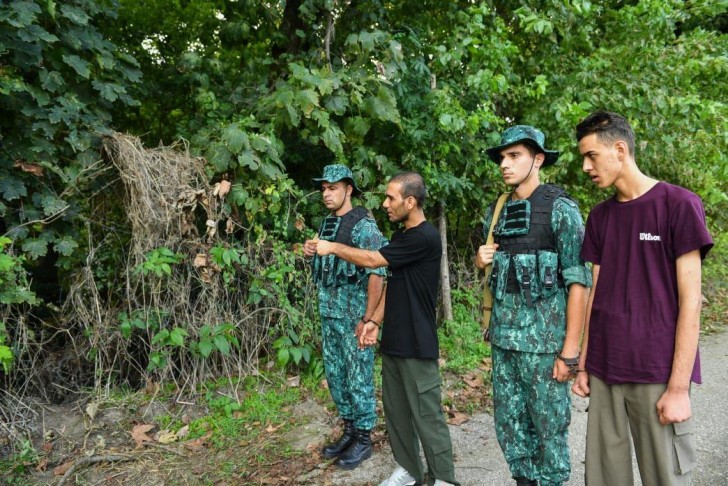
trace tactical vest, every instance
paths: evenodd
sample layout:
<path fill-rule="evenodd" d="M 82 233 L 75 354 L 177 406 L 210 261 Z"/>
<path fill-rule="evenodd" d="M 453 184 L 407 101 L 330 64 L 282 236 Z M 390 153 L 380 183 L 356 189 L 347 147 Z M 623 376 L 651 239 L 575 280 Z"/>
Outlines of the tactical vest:
<path fill-rule="evenodd" d="M 321 256 L 315 255 L 312 260 L 312 273 L 316 285 L 325 287 L 343 285 L 356 282 L 363 278 L 366 270 L 332 255 Z M 368 216 L 368 211 L 362 207 L 356 207 L 340 217 L 332 215 L 325 217 L 319 228 L 318 239 L 340 243 L 352 247 L 352 233 L 354 228 L 359 221 Z"/>
<path fill-rule="evenodd" d="M 536 275 L 543 275 L 540 282 L 532 282 L 528 275 L 522 275 L 519 282 L 514 257 L 520 254 L 537 254 L 541 251 L 552 252 L 557 255 L 555 238 L 551 226 L 553 205 L 556 199 L 561 196 L 569 197 L 562 188 L 549 184 L 540 184 L 528 199 L 508 204 L 501 215 L 494 231 L 494 242 L 499 245 L 498 250 L 511 255 L 505 292 L 510 293 L 520 293 L 522 287 L 527 287 L 524 293 L 527 304 L 532 305 L 530 286 L 540 285 L 549 290 L 555 286 L 564 287 L 558 260 L 556 265 L 544 267 L 543 271 L 539 268 L 540 258 L 536 259 L 537 264 Z"/>

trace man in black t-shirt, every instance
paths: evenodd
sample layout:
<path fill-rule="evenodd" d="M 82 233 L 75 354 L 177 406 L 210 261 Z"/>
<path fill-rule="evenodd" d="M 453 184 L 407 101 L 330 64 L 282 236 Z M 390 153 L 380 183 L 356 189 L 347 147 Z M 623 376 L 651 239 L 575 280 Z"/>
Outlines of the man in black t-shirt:
<path fill-rule="evenodd" d="M 379 486 L 400 486 L 425 482 L 425 475 L 419 455 L 420 442 L 427 460 L 427 473 L 436 486 L 456 485 L 451 441 L 448 427 L 441 407 L 440 376 L 438 364 L 439 352 L 436 324 L 436 305 L 442 247 L 439 233 L 425 218 L 423 206 L 426 196 L 426 189 L 422 177 L 415 172 L 397 174 L 388 184 L 383 205 L 391 222 L 403 224 L 393 235 L 389 244 L 378 251 L 363 250 L 323 240 L 315 242 L 318 255 L 333 254 L 344 260 L 365 268 L 390 267 L 386 293 L 370 319 L 361 329 L 358 337 L 360 346 L 375 345 L 381 323 L 386 320 L 381 339 L 384 411 L 390 442 L 398 468 Z"/>

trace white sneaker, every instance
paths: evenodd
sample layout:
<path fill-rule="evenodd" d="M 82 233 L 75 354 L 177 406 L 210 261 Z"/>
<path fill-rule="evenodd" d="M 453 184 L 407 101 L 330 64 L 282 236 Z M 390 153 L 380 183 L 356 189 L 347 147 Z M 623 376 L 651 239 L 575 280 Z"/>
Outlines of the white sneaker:
<path fill-rule="evenodd" d="M 400 466 L 398 466 L 389 478 L 379 484 L 379 486 L 412 486 L 416 484 L 415 478 L 407 472 L 407 470 Z"/>
<path fill-rule="evenodd" d="M 437 479 L 434 484 L 434 486 L 453 486 L 453 484 Z"/>

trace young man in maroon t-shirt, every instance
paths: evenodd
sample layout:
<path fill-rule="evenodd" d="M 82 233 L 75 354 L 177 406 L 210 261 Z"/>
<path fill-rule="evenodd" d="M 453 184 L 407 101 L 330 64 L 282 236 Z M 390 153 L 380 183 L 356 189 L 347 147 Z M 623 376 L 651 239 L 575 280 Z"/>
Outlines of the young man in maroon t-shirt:
<path fill-rule="evenodd" d="M 581 397 L 590 396 L 587 436 L 585 480 L 588 486 L 633 485 L 630 434 L 633 440 L 643 486 L 692 485 L 692 471 L 696 463 L 689 384 L 701 382 L 698 351 L 701 299 L 701 262 L 713 244 L 706 226 L 703 204 L 698 196 L 682 188 L 653 179 L 642 173 L 636 164 L 634 132 L 624 116 L 608 112 L 595 112 L 577 125 L 576 134 L 583 160 L 583 169 L 600 188 L 615 187 L 615 195 L 596 206 L 589 214 L 581 257 L 592 263 L 593 287 L 587 306 L 587 315 L 578 375 L 571 390 Z"/>

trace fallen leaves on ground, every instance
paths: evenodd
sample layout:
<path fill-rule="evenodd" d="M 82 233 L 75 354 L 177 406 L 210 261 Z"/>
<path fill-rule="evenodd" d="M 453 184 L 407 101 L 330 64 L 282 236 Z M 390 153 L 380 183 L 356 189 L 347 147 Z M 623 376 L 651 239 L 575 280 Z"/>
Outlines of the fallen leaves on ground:
<path fill-rule="evenodd" d="M 65 474 L 73 465 L 75 461 L 76 460 L 70 460 L 53 469 L 53 472 L 54 476 L 61 476 Z"/>
<path fill-rule="evenodd" d="M 455 412 L 447 419 L 447 423 L 451 425 L 459 426 L 468 421 L 469 420 L 469 416 L 463 413 L 459 412 Z"/>
<path fill-rule="evenodd" d="M 131 432 L 132 437 L 136 444 L 137 449 L 143 448 L 143 442 L 154 442 L 154 439 L 146 434 L 150 431 L 156 427 L 152 424 L 139 424 L 135 425 Z"/>

